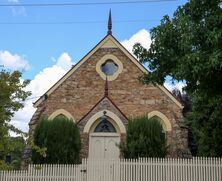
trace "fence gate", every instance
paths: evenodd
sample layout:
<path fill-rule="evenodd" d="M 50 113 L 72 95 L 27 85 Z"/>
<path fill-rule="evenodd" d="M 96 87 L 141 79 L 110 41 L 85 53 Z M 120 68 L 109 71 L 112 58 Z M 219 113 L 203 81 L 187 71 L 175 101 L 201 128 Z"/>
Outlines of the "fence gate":
<path fill-rule="evenodd" d="M 87 181 L 120 181 L 120 165 L 118 160 L 111 160 L 105 159 L 101 160 L 89 159 L 87 161 Z"/>

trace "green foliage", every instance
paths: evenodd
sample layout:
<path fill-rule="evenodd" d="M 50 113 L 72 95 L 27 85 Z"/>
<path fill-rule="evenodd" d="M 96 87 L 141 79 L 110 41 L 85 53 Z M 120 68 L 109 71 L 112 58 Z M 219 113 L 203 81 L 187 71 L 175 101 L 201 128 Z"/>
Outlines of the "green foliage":
<path fill-rule="evenodd" d="M 194 103 L 192 112 L 188 113 L 186 120 L 189 126 L 191 126 L 193 132 L 198 145 L 197 155 L 200 156 L 210 156 L 208 157 L 222 156 L 222 136 L 221 138 L 222 132 L 222 105 L 221 107 L 222 99 L 222 95 L 210 97 L 204 94 L 198 94 L 193 101 Z"/>
<path fill-rule="evenodd" d="M 14 149 L 12 150 L 10 154 L 12 159 L 12 161 L 11 165 L 13 168 L 14 169 L 20 169 L 20 167 L 22 159 L 22 155 L 25 148 L 25 141 L 23 137 L 11 137 L 11 144 L 12 144 Z"/>
<path fill-rule="evenodd" d="M 6 164 L 4 160 L 0 160 L 0 171 L 3 170 L 12 170 L 13 168 L 11 165 L 7 164 Z"/>
<path fill-rule="evenodd" d="M 44 119 L 40 121 L 36 128 L 35 127 L 34 138 L 34 144 L 41 148 L 43 147 L 47 148 L 46 153 L 46 157 L 41 156 L 38 151 L 33 151 L 33 153 L 32 157 L 33 163 L 40 164 L 38 163 L 57 164 L 68 164 L 77 163 L 79 162 L 80 142 L 80 135 L 79 130 L 76 124 L 71 120 L 70 120 L 63 118 L 56 118 L 52 120 L 50 120 Z"/>
<path fill-rule="evenodd" d="M 185 118 L 192 109 L 192 102 L 189 96 L 185 93 L 184 92 L 182 93 L 176 88 L 172 90 L 172 94 L 183 104 L 183 107 L 184 105 L 182 113 Z M 190 123 L 189 122 L 188 133 L 188 147 L 193 156 L 197 156 L 197 146 L 196 142 L 194 138 L 193 132 L 190 127 Z"/>
<path fill-rule="evenodd" d="M 193 106 L 192 111 L 186 119 L 194 134 L 198 147 L 198 156 L 222 156 L 221 148 L 218 145 L 222 145 L 222 141 L 217 135 L 222 135 L 221 122 L 221 115 L 222 79 L 222 8 L 219 6 L 220 0 L 190 0 L 183 6 L 178 8 L 175 12 L 171 20 L 168 16 L 164 16 L 160 25 L 151 30 L 151 35 L 152 43 L 149 50 L 144 49 L 140 44 L 134 45 L 134 52 L 142 63 L 147 63 L 151 73 L 141 76 L 140 80 L 145 83 L 163 84 L 165 80 L 166 76 L 171 76 L 173 80 L 181 81 L 186 80 L 186 85 L 185 90 L 192 101 Z M 217 145 L 218 147 L 217 148 L 212 145 Z"/>
<path fill-rule="evenodd" d="M 192 110 L 192 102 L 189 96 L 185 93 L 181 93 L 179 89 L 176 88 L 172 90 L 172 93 L 177 99 L 178 100 L 181 102 L 184 107 L 182 112 L 184 117 L 185 115 L 186 117 L 186 114 Z"/>
<path fill-rule="evenodd" d="M 16 111 L 17 111 L 24 106 L 23 105 L 22 101 L 24 101 L 31 93 L 27 91 L 24 91 L 24 88 L 28 85 L 29 81 L 28 80 L 22 81 L 21 80 L 22 73 L 18 71 L 10 72 L 1 69 L 0 74 L 0 126 L 0 167 L 1 169 L 8 168 L 4 162 L 5 158 L 5 156 L 11 153 L 15 148 L 10 139 L 9 130 L 16 132 L 16 133 L 24 135 L 22 132 L 10 125 L 10 120 L 14 113 Z"/>
<path fill-rule="evenodd" d="M 214 93 L 222 92 L 222 87 L 217 86 L 222 83 L 221 75 L 222 77 L 222 10 L 218 5 L 221 0 L 191 0 L 183 6 L 178 8 L 174 14 L 173 18 L 171 20 L 168 15 L 163 18 L 160 25 L 151 30 L 151 35 L 152 43 L 149 50 L 144 49 L 141 45 L 137 44 L 134 48 L 134 52 L 141 62 L 148 62 L 148 66 L 151 71 L 150 75 L 146 75 L 141 79 L 145 82 L 151 82 L 163 84 L 167 75 L 171 76 L 177 80 L 186 80 L 187 85 L 185 89 L 188 93 L 192 93 L 197 90 L 211 89 L 207 91 Z"/>
<path fill-rule="evenodd" d="M 130 158 L 149 157 L 165 157 L 167 150 L 165 134 L 163 132 L 162 126 L 158 120 L 154 118 L 149 119 L 145 116 L 141 117 L 140 117 L 130 120 L 129 121 L 129 122 L 127 130 L 126 143 L 121 145 L 120 146 L 125 158 Z"/>
<path fill-rule="evenodd" d="M 22 75 L 20 71 L 8 72 L 3 70 L 3 71 L 0 72 L 0 101 L 1 99 L 0 106 L 0 118 L 1 122 L 5 121 L 9 121 L 12 116 L 13 116 L 14 112 L 19 110 L 19 109 L 23 107 L 23 105 L 21 101 L 24 101 L 31 93 L 23 90 L 28 85 L 30 81 L 28 80 L 26 80 L 22 82 L 20 78 L 21 78 Z"/>

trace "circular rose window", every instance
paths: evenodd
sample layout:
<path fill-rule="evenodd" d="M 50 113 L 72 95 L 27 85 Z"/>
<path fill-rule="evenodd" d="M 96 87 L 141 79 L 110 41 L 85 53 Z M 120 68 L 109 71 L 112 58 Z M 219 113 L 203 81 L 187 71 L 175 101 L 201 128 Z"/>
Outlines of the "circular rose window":
<path fill-rule="evenodd" d="M 97 62 L 96 66 L 96 70 L 99 74 L 104 80 L 112 81 L 116 79 L 118 76 L 123 70 L 123 65 L 121 61 L 115 56 L 111 54 L 108 54 L 104 56 Z"/>
<path fill-rule="evenodd" d="M 118 69 L 118 66 L 113 60 L 109 59 L 105 61 L 106 62 L 101 65 L 101 70 L 105 75 L 110 76 L 114 75 L 114 73 L 116 73 Z"/>

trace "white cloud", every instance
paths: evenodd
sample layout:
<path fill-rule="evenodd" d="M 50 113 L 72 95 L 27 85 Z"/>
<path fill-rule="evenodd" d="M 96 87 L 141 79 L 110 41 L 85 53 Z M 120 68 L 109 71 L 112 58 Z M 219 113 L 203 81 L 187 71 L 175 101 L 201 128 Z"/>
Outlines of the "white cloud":
<path fill-rule="evenodd" d="M 172 90 L 176 88 L 177 89 L 181 91 L 179 92 L 183 92 L 183 90 L 182 90 L 184 86 L 185 88 L 186 84 L 184 81 L 180 81 L 173 84 L 169 81 L 165 81 L 164 85 L 168 90 L 172 92 Z"/>
<path fill-rule="evenodd" d="M 33 95 L 31 96 L 39 96 L 43 94 L 45 92 L 65 74 L 66 72 L 63 68 L 56 65 L 52 65 L 54 66 L 46 68 L 44 70 L 38 73 L 35 77 L 30 83 L 30 85 L 28 85 L 27 89 L 31 90 Z"/>
<path fill-rule="evenodd" d="M 18 128 L 23 131 L 26 132 L 28 131 L 28 123 L 34 113 L 36 109 L 33 106 L 32 101 L 34 100 L 27 100 L 24 104 L 24 108 L 16 112 L 10 123 L 16 127 L 17 128 Z"/>
<path fill-rule="evenodd" d="M 39 96 L 46 92 L 50 87 L 54 84 L 71 68 L 74 63 L 71 61 L 71 57 L 65 52 L 64 54 L 63 52 L 52 67 L 48 67 L 39 72 L 30 83 L 27 88 L 28 90 L 32 91 L 33 94 L 32 97 L 37 96 Z"/>
<path fill-rule="evenodd" d="M 56 64 L 57 66 L 62 68 L 63 69 L 67 71 L 72 67 L 73 63 L 70 56 L 69 57 L 68 53 L 64 52 L 65 53 L 62 53 L 58 59 Z"/>
<path fill-rule="evenodd" d="M 27 63 L 27 59 L 26 61 L 25 58 L 19 55 L 15 54 L 14 55 L 8 51 L 1 51 L 0 49 L 0 65 L 2 65 L 6 68 L 14 70 L 28 70 L 29 66 L 28 61 Z"/>
<path fill-rule="evenodd" d="M 129 52 L 133 54 L 132 51 L 133 47 L 136 43 L 140 43 L 144 48 L 148 49 L 150 48 L 151 40 L 150 34 L 147 30 L 143 29 L 139 31 L 131 37 L 130 38 L 123 41 L 121 43 Z"/>
<path fill-rule="evenodd" d="M 11 9 L 13 14 L 16 15 L 27 16 L 26 10 L 25 7 L 21 6 L 18 7 L 17 5 L 17 7 L 13 6 L 9 8 Z M 20 1 L 18 0 L 8 0 L 9 3 L 14 4 L 20 4 Z"/>
<path fill-rule="evenodd" d="M 14 117 L 12 119 L 12 124 L 24 131 L 28 132 L 28 123 L 30 120 L 35 111 L 35 108 L 34 108 L 32 103 L 34 102 L 42 95 L 52 86 L 71 68 L 74 63 L 71 61 L 71 57 L 67 54 L 69 53 L 63 52 L 52 67 L 47 67 L 37 74 L 27 87 L 26 90 L 33 92 L 30 98 L 37 97 L 33 99 L 28 99 L 25 103 L 25 104 L 24 108 L 15 113 Z"/>

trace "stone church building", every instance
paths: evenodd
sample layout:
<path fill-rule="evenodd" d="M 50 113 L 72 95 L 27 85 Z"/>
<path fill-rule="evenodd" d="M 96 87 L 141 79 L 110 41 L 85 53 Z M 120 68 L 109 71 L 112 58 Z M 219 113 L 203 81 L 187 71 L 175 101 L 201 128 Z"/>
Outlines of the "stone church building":
<path fill-rule="evenodd" d="M 188 135 L 187 130 L 181 123 L 183 105 L 163 86 L 159 85 L 155 86 L 151 84 L 145 85 L 138 81 L 138 77 L 144 73 L 148 73 L 147 69 L 132 55 L 126 50 L 112 34 L 112 30 L 111 13 L 109 19 L 107 35 L 87 54 L 74 66 L 55 84 L 41 97 L 33 104 L 37 109 L 32 118 L 29 124 L 31 130 L 33 130 L 38 122 L 43 116 L 52 119 L 58 116 L 64 116 L 73 120 L 79 126 L 81 137 L 81 158 L 120 158 L 120 150 L 115 144 L 125 140 L 128 122 L 129 118 L 145 115 L 149 117 L 157 117 L 160 121 L 166 134 L 169 151 L 168 156 L 173 157 L 183 157 L 188 150 L 188 144 L 187 139 Z"/>

